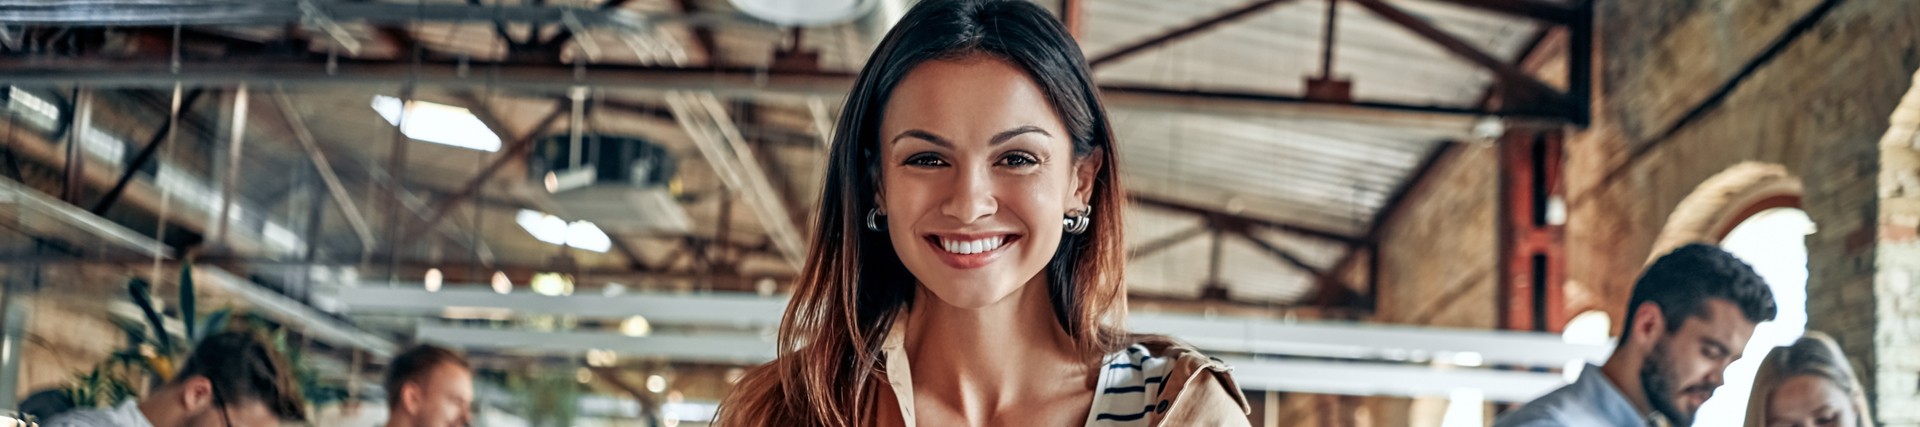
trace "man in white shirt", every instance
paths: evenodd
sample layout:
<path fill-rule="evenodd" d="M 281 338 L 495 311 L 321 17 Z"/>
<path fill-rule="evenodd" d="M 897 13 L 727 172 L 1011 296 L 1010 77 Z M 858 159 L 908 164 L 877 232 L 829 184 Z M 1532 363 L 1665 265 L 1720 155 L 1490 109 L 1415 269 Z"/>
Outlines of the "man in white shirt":
<path fill-rule="evenodd" d="M 304 404 L 292 368 L 277 351 L 253 334 L 230 332 L 204 338 L 173 379 L 150 391 L 144 399 L 126 401 L 113 408 L 81 410 L 57 416 L 42 425 L 48 427 L 258 427 L 278 426 L 284 422 L 300 422 L 305 420 Z"/>

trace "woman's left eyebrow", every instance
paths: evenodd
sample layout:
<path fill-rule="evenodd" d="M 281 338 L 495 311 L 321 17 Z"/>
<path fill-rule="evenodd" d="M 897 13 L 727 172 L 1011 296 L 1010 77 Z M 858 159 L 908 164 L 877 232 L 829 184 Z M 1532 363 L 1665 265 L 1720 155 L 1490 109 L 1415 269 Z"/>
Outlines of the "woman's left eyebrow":
<path fill-rule="evenodd" d="M 1000 132 L 990 139 L 989 145 L 1000 145 L 1010 140 L 1015 137 L 1028 133 L 1037 133 L 1051 137 L 1052 135 L 1040 127 L 1031 125 L 1026 125 L 1020 127 Z"/>

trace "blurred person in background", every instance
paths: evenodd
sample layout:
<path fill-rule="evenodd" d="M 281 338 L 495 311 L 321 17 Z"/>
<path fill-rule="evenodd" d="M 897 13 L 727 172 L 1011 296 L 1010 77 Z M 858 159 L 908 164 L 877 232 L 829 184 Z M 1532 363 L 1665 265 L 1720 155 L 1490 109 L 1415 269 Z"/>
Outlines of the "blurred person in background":
<path fill-rule="evenodd" d="M 1725 369 L 1741 355 L 1757 324 L 1774 318 L 1778 311 L 1771 290 L 1751 267 L 1720 248 L 1697 243 L 1684 246 L 1658 258 L 1635 283 L 1630 299 L 1623 333 L 1615 350 L 1603 366 L 1587 365 L 1576 382 L 1552 392 L 1497 420 L 1495 427 L 1600 426 L 1691 426 L 1695 413 L 1722 383 Z"/>
<path fill-rule="evenodd" d="M 43 425 L 49 427 L 268 427 L 284 423 L 305 421 L 305 404 L 292 368 L 283 356 L 255 334 L 240 332 L 227 332 L 207 337 L 198 344 L 174 379 L 151 391 L 145 399 L 127 401 L 113 408 L 74 411 L 56 417 Z"/>
<path fill-rule="evenodd" d="M 387 394 L 389 413 L 387 427 L 464 427 L 470 425 L 474 390 L 471 368 L 463 357 L 447 349 L 429 345 L 419 345 L 407 350 L 395 357 L 390 365 L 383 385 Z"/>
<path fill-rule="evenodd" d="M 1763 361 L 1756 374 L 1747 411 L 1746 425 L 1751 427 L 1872 427 L 1871 414 L 1862 386 L 1838 345 L 1824 333 L 1810 331 L 1791 345 L 1772 349 Z"/>

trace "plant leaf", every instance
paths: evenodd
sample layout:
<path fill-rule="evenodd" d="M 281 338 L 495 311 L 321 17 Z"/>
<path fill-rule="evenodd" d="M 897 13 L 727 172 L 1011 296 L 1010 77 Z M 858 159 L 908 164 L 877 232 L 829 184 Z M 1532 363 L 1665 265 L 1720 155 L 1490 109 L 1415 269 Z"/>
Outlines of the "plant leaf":
<path fill-rule="evenodd" d="M 171 355 L 175 348 L 171 338 L 165 329 L 162 315 L 158 312 L 152 298 L 151 286 L 146 280 L 135 278 L 129 282 L 128 291 L 132 299 L 142 310 L 152 330 L 153 341 L 158 342 L 163 352 Z"/>

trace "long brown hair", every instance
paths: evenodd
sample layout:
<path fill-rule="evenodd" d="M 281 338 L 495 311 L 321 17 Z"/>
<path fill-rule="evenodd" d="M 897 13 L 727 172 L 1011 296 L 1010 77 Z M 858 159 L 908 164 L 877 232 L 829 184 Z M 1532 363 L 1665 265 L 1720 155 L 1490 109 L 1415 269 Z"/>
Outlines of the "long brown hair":
<path fill-rule="evenodd" d="M 1874 425 L 1871 410 L 1866 400 L 1864 388 L 1838 345 L 1826 334 L 1816 331 L 1809 331 L 1791 345 L 1772 349 L 1762 362 L 1756 373 L 1750 393 L 1745 426 L 1765 426 L 1772 391 L 1786 380 L 1799 375 L 1811 375 L 1828 380 L 1848 395 L 1849 405 L 1856 415 L 1856 425 L 1846 427 L 1869 427 Z"/>
<path fill-rule="evenodd" d="M 1077 161 L 1100 161 L 1091 196 L 1092 223 L 1087 233 L 1065 235 L 1045 270 L 1051 304 L 1059 324 L 1081 353 L 1093 357 L 1118 348 L 1128 339 L 1118 326 L 1124 323 L 1122 212 L 1126 199 L 1120 184 L 1112 129 L 1081 50 L 1065 28 L 1044 9 L 1024 0 L 925 0 L 912 7 L 890 31 L 866 63 L 847 98 L 829 151 L 827 171 L 807 261 L 796 280 L 778 335 L 779 357 L 742 377 L 719 408 L 718 425 L 843 426 L 873 424 L 877 383 L 883 380 L 881 346 L 898 313 L 914 304 L 916 280 L 902 263 L 885 233 L 865 230 L 865 214 L 876 208 L 879 176 L 879 128 L 890 93 L 912 69 L 924 62 L 987 55 L 1017 65 L 1042 89 L 1067 129 Z"/>

